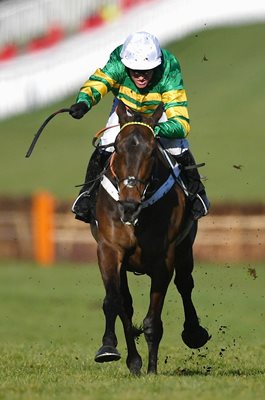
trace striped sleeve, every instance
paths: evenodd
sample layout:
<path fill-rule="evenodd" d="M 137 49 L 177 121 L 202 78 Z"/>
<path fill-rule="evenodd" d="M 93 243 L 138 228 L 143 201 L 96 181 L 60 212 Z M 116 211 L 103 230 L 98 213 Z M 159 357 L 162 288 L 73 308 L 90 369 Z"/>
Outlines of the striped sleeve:
<path fill-rule="evenodd" d="M 106 65 L 101 69 L 100 68 L 95 71 L 83 85 L 81 88 L 77 98 L 77 102 L 84 101 L 88 105 L 89 109 L 100 101 L 109 91 L 118 87 L 118 82 L 121 72 L 121 64 L 118 59 L 119 55 L 119 47 L 112 52 Z"/>
<path fill-rule="evenodd" d="M 168 120 L 166 122 L 162 122 L 157 126 L 155 130 L 157 135 L 162 137 L 175 138 L 183 138 L 187 136 L 190 131 L 190 126 L 189 119 L 187 98 L 185 90 L 183 86 L 183 81 L 179 63 L 176 58 L 172 55 L 169 65 L 169 70 L 168 77 L 166 81 L 164 90 L 162 94 L 162 101 L 164 105 L 165 112 Z"/>
<path fill-rule="evenodd" d="M 84 101 L 90 108 L 97 103 L 116 85 L 116 81 L 106 74 L 101 69 L 97 69 L 94 74 L 90 76 L 90 77 L 83 85 L 80 90 L 77 100 L 77 102 Z"/>

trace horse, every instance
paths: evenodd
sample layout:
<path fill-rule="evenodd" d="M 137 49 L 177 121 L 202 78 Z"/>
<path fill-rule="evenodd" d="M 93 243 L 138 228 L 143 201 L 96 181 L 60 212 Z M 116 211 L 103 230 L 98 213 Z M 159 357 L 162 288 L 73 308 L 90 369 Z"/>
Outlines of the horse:
<path fill-rule="evenodd" d="M 163 333 L 163 326 L 161 315 L 168 286 L 175 272 L 174 282 L 182 298 L 185 318 L 182 338 L 185 344 L 191 348 L 201 348 L 210 338 L 206 329 L 201 326 L 191 298 L 191 293 L 194 286 L 192 275 L 193 265 L 193 253 L 192 248 L 197 230 L 197 223 L 191 220 L 187 197 L 182 188 L 172 177 L 172 171 L 154 134 L 154 128 L 163 113 L 162 102 L 156 109 L 150 118 L 136 113 L 128 113 L 124 104 L 120 101 L 117 108 L 120 126 L 120 131 L 115 140 L 114 149 L 107 166 L 97 194 L 95 220 L 91 225 L 91 231 L 97 242 L 97 251 L 98 263 L 105 289 L 105 297 L 103 303 L 103 309 L 105 317 L 105 329 L 102 340 L 102 344 L 95 356 L 95 361 L 100 363 L 119 360 L 121 356 L 117 348 L 118 341 L 115 332 L 115 320 L 119 316 L 123 326 L 127 348 L 126 364 L 131 374 L 139 375 L 142 367 L 142 359 L 136 348 L 136 336 L 144 332 L 148 348 L 148 362 L 147 373 L 157 374 L 158 352 Z M 141 328 L 137 328 L 132 324 L 133 310 L 133 301 L 128 287 L 127 272 L 138 274 L 146 274 L 151 278 L 150 299 L 149 307 Z M 163 182 L 168 182 L 174 180 L 167 188 Z M 163 185 L 162 194 L 156 187 Z"/>

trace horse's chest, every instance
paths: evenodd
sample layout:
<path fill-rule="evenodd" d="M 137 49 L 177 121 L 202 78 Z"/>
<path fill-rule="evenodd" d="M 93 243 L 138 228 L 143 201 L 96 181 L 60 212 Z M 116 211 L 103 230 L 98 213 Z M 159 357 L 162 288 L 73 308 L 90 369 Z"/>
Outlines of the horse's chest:
<path fill-rule="evenodd" d="M 140 272 L 149 274 L 153 269 L 155 265 L 159 265 L 163 264 L 167 256 L 170 246 L 165 245 L 165 238 L 150 237 L 141 236 L 135 238 L 135 247 L 129 250 L 125 256 L 125 263 L 128 270 L 136 272 Z"/>

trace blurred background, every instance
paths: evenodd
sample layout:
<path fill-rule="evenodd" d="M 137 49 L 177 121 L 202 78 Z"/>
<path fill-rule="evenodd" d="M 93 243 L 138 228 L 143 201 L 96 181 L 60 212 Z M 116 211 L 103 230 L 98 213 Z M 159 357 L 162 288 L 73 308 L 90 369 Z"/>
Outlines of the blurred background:
<path fill-rule="evenodd" d="M 191 148 L 197 161 L 207 163 L 201 170 L 212 206 L 210 215 L 201 220 L 195 251 L 198 259 L 231 261 L 250 260 L 265 261 L 265 245 L 264 152 L 265 136 L 263 119 L 265 94 L 264 71 L 265 4 L 262 0 L 243 2 L 239 5 L 237 1 L 155 0 L 1 0 L 0 5 L 0 130 L 1 152 L 0 187 L 0 256 L 2 260 L 15 259 L 34 260 L 46 266 L 58 260 L 95 261 L 95 246 L 87 225 L 74 219 L 70 206 L 79 192 L 75 186 L 83 182 L 86 165 L 92 151 L 91 140 L 96 131 L 105 126 L 113 95 L 108 95 L 80 121 L 74 120 L 67 114 L 62 114 L 53 119 L 44 130 L 31 157 L 26 160 L 25 155 L 34 135 L 44 120 L 53 112 L 62 107 L 68 107 L 73 103 L 81 85 L 96 68 L 103 66 L 114 47 L 122 43 L 131 32 L 146 30 L 156 35 L 162 44 L 176 55 L 180 62 L 188 96 L 192 130 L 189 137 Z"/>

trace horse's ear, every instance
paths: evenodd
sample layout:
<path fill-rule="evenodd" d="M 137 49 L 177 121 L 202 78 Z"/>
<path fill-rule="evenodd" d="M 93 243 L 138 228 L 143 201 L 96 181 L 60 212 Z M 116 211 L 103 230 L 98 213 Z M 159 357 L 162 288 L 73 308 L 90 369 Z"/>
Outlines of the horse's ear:
<path fill-rule="evenodd" d="M 127 122 L 128 122 L 128 117 L 125 104 L 120 100 L 119 99 L 118 104 L 116 110 L 116 112 L 119 118 L 120 125 L 122 125 Z"/>
<path fill-rule="evenodd" d="M 151 118 L 152 124 L 154 126 L 155 126 L 161 117 L 164 111 L 164 104 L 161 102 L 155 110 Z"/>

